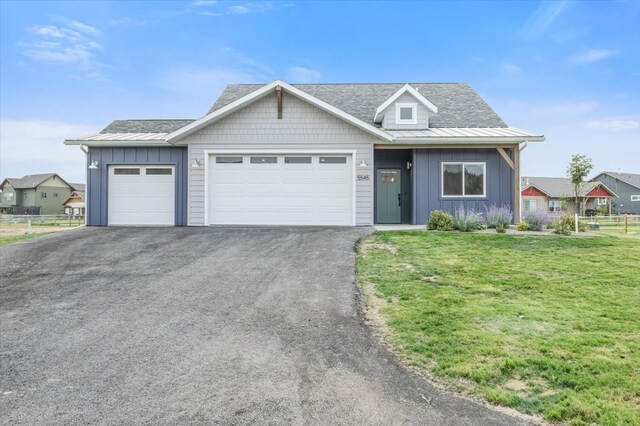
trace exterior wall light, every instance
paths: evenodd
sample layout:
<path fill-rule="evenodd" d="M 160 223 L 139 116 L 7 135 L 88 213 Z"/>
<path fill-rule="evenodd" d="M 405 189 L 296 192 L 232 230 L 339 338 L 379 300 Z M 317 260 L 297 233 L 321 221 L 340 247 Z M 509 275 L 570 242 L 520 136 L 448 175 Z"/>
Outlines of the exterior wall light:
<path fill-rule="evenodd" d="M 93 160 L 95 161 L 92 161 L 88 168 L 91 169 L 98 169 L 99 163 L 100 162 Z"/>
<path fill-rule="evenodd" d="M 201 167 L 202 165 L 201 161 L 195 158 L 191 165 L 192 170 L 193 169 L 197 169 Z"/>
<path fill-rule="evenodd" d="M 366 168 L 368 167 L 368 163 L 364 160 L 363 159 L 359 165 L 360 168 Z"/>

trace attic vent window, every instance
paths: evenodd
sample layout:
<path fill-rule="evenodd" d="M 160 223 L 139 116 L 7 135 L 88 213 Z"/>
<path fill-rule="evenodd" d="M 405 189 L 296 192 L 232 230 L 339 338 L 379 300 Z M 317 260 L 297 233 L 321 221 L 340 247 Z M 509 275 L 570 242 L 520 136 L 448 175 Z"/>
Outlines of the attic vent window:
<path fill-rule="evenodd" d="M 417 124 L 417 103 L 396 103 L 396 124 Z"/>

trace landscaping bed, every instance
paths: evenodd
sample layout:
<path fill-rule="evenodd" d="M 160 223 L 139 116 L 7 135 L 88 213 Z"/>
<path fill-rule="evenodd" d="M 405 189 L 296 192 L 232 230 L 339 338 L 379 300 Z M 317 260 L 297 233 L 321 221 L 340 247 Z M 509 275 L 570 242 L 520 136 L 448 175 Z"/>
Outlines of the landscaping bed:
<path fill-rule="evenodd" d="M 447 386 L 498 405 L 511 407 L 528 414 L 538 414 L 547 419 L 575 424 L 640 424 L 640 281 L 637 275 L 640 246 L 636 240 L 611 237 L 582 238 L 449 232 L 386 232 L 373 235 L 359 244 L 358 266 L 359 280 L 365 291 L 370 316 L 383 320 L 383 337 L 409 365 L 416 367 Z"/>

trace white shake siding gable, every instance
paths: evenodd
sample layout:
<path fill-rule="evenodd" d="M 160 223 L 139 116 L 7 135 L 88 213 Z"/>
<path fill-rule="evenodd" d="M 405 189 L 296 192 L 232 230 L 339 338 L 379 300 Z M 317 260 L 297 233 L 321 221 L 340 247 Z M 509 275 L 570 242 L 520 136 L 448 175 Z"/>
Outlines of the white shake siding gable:
<path fill-rule="evenodd" d="M 425 106 L 409 93 L 404 93 L 393 102 L 383 111 L 384 117 L 382 124 L 382 127 L 388 130 L 402 130 L 423 129 L 428 128 L 428 124 L 429 112 Z M 396 124 L 396 103 L 413 103 L 417 104 L 417 124 Z"/>
<path fill-rule="evenodd" d="M 243 150 L 302 150 L 312 152 L 316 150 L 356 150 L 354 161 L 356 165 L 356 173 L 368 175 L 370 180 L 356 181 L 355 196 L 355 215 L 356 225 L 371 225 L 373 221 L 373 151 L 374 143 L 379 143 L 380 139 L 309 103 L 285 92 L 283 96 L 283 119 L 277 119 L 277 102 L 275 94 L 267 96 L 252 103 L 230 115 L 180 140 L 176 145 L 188 145 L 190 165 L 195 159 L 206 164 L 205 151 L 226 150 L 238 149 Z M 189 226 L 205 226 L 205 174 L 204 167 L 189 170 L 188 207 Z M 367 168 L 358 167 L 363 161 L 367 164 Z"/>

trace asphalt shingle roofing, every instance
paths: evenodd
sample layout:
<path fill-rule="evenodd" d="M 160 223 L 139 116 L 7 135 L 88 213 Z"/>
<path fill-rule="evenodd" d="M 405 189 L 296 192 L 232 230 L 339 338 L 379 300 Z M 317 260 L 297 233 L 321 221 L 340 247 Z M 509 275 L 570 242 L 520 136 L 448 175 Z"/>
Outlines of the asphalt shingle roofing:
<path fill-rule="evenodd" d="M 449 128 L 454 127 L 463 128 L 474 127 L 503 128 L 508 126 L 483 99 L 467 83 L 408 83 L 438 108 L 438 113 L 430 116 L 428 126 L 436 128 Z M 402 87 L 404 83 L 363 83 L 359 84 L 294 84 L 293 86 L 369 124 L 373 124 L 376 109 Z M 227 86 L 211 108 L 210 113 L 264 86 L 257 84 L 232 84 Z"/>
<path fill-rule="evenodd" d="M 35 188 L 45 181 L 51 177 L 57 175 L 54 173 L 47 173 L 41 174 L 27 175 L 21 178 L 6 178 L 6 181 L 15 189 L 30 189 Z"/>
<path fill-rule="evenodd" d="M 613 172 L 604 172 L 601 174 L 606 174 L 619 180 L 629 184 L 636 187 L 640 189 L 640 174 L 623 173 Z"/>
<path fill-rule="evenodd" d="M 467 83 L 409 83 L 438 108 L 438 113 L 430 116 L 429 123 L 430 128 L 504 128 L 509 127 L 482 98 Z M 362 83 L 360 84 L 297 84 L 293 86 L 367 123 L 377 126 L 373 121 L 376 109 L 402 87 L 404 83 Z M 147 119 L 145 120 L 115 120 L 99 133 L 170 133 L 196 120 L 190 119 Z M 209 111 L 210 113 L 264 86 L 260 84 L 229 84 L 223 91 Z"/>
<path fill-rule="evenodd" d="M 551 197 L 556 198 L 569 198 L 574 197 L 574 191 L 571 182 L 568 178 L 533 177 L 522 177 L 521 187 L 524 189 L 530 186 L 534 186 L 546 193 Z M 582 191 L 581 196 L 584 196 L 594 188 L 601 184 L 601 182 L 585 182 L 582 186 Z"/>

